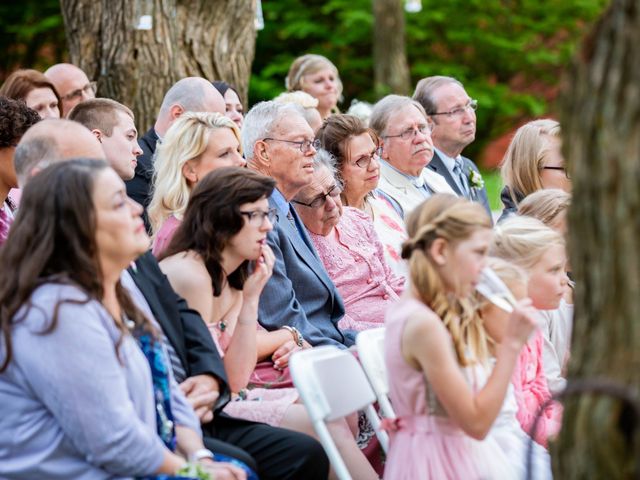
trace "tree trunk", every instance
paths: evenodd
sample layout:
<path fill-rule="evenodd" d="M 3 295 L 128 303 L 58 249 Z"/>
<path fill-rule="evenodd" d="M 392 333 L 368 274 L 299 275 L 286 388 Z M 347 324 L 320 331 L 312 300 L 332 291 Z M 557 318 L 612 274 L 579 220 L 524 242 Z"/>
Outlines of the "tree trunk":
<path fill-rule="evenodd" d="M 405 49 L 405 25 L 403 5 L 403 0 L 373 0 L 373 7 L 375 20 L 374 29 L 373 51 L 375 79 L 374 88 L 376 95 L 381 96 L 391 93 L 407 95 L 410 89 L 410 78 Z"/>
<path fill-rule="evenodd" d="M 210 80 L 225 80 L 238 88 L 241 98 L 246 103 L 249 79 L 255 48 L 255 1 L 238 0 L 60 0 L 69 46 L 71 61 L 85 71 L 91 80 L 98 80 L 98 95 L 115 99 L 131 107 L 135 114 L 138 127 L 142 132 L 153 125 L 163 97 L 172 84 L 185 76 L 200 76 Z M 145 14 L 151 17 L 150 29 L 143 29 Z"/>
<path fill-rule="evenodd" d="M 640 45 L 640 0 L 615 0 L 586 40 L 565 83 L 561 106 L 564 149 L 573 181 L 573 200 L 569 218 L 571 263 L 576 280 L 574 329 L 569 377 L 577 379 L 606 378 L 620 385 L 637 399 L 640 382 Z M 634 449 L 640 439 L 637 432 L 638 420 L 619 402 L 602 395 L 581 395 L 565 403 L 563 430 L 557 446 L 553 450 L 556 479 L 599 478 L 616 479 L 630 478 L 640 464 Z"/>

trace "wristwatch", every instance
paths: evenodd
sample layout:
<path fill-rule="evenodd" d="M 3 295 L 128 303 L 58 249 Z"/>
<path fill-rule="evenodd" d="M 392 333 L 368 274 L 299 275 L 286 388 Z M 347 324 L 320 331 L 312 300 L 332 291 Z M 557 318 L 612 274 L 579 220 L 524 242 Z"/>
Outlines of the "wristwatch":
<path fill-rule="evenodd" d="M 205 448 L 202 448 L 197 450 L 189 455 L 189 462 L 191 462 L 195 463 L 206 458 L 213 460 L 214 460 L 214 454 L 209 450 Z"/>
<path fill-rule="evenodd" d="M 282 327 L 282 328 L 289 331 L 292 335 L 297 346 L 301 348 L 304 346 L 304 340 L 303 336 L 297 328 L 290 326 L 286 325 Z"/>

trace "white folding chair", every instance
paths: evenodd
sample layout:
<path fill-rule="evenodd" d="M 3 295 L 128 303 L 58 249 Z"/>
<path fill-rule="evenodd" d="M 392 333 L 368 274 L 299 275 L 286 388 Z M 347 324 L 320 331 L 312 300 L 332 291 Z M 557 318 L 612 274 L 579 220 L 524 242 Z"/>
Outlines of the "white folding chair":
<path fill-rule="evenodd" d="M 389 418 L 397 418 L 389 399 L 389 388 L 386 364 L 384 358 L 384 345 L 385 327 L 361 331 L 356 338 L 356 345 L 359 359 L 362 366 L 376 395 L 379 407 L 384 417 Z"/>
<path fill-rule="evenodd" d="M 334 421 L 354 412 L 364 409 L 369 420 L 372 424 L 381 443 L 388 442 L 388 435 L 379 429 L 380 421 L 372 405 L 376 398 L 358 361 L 352 354 L 332 346 L 323 346 L 297 352 L 291 356 L 289 364 L 291 376 L 311 419 L 312 423 L 338 477 L 342 480 L 350 480 L 351 476 L 330 434 L 325 422 Z"/>

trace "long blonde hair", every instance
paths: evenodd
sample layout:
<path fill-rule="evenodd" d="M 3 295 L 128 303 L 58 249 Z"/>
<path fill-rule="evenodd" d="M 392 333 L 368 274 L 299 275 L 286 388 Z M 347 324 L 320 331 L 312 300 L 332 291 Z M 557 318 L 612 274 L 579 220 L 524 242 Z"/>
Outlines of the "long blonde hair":
<path fill-rule="evenodd" d="M 514 203 L 519 204 L 519 196 L 525 197 L 534 192 L 543 188 L 540 176 L 543 161 L 550 148 L 549 138 L 560 138 L 560 126 L 557 121 L 549 119 L 541 119 L 527 123 L 519 128 L 513 138 L 506 152 L 501 165 L 501 174 L 504 185 L 508 188 L 509 193 Z"/>
<path fill-rule="evenodd" d="M 181 219 L 187 206 L 190 195 L 191 188 L 182 172 L 183 166 L 190 160 L 198 159 L 208 147 L 209 135 L 213 130 L 220 128 L 230 128 L 240 143 L 240 134 L 235 123 L 220 113 L 186 112 L 178 118 L 168 130 L 157 148 L 154 164 L 153 189 L 153 196 L 148 209 L 149 216 L 153 232 L 157 232 L 167 218 L 172 215 Z"/>
<path fill-rule="evenodd" d="M 524 216 L 511 216 L 494 228 L 494 234 L 490 250 L 490 255 L 504 259 L 528 271 L 535 266 L 549 248 L 556 245 L 564 246 L 565 242 L 561 234 L 547 226 L 536 218 Z"/>
<path fill-rule="evenodd" d="M 533 217 L 539 219 L 546 225 L 552 228 L 560 215 L 565 214 L 569 209 L 571 198 L 570 194 L 560 189 L 542 189 L 527 196 L 518 206 L 518 215 Z"/>
<path fill-rule="evenodd" d="M 481 205 L 449 194 L 436 194 L 418 207 L 408 216 L 407 224 L 408 240 L 403 244 L 402 257 L 408 260 L 410 279 L 415 292 L 420 300 L 438 315 L 451 335 L 458 362 L 463 366 L 479 361 L 485 361 L 488 357 L 487 336 L 482 323 L 478 321 L 471 303 L 465 299 L 455 299 L 448 295 L 436 266 L 428 251 L 434 240 L 441 238 L 452 244 L 465 240 L 478 230 L 491 228 L 491 221 Z"/>

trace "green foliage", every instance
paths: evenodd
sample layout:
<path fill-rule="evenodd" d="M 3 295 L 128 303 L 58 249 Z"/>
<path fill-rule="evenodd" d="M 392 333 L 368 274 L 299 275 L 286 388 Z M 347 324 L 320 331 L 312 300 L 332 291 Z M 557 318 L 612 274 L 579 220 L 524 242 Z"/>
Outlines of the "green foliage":
<path fill-rule="evenodd" d="M 406 14 L 406 31 L 407 53 L 413 84 L 422 77 L 439 74 L 453 76 L 461 80 L 471 96 L 479 100 L 477 141 L 465 152 L 474 157 L 487 141 L 506 131 L 523 119 L 552 113 L 547 102 L 556 88 L 563 68 L 568 62 L 585 28 L 602 12 L 608 0 L 423 0 L 423 10 L 415 14 Z M 373 87 L 372 40 L 374 25 L 371 0 L 280 0 L 263 2 L 265 29 L 259 32 L 250 90 L 250 103 L 271 98 L 284 90 L 284 80 L 290 64 L 296 57 L 305 53 L 320 53 L 331 59 L 338 68 L 345 87 L 342 108 L 346 110 L 353 98 L 370 101 L 377 100 Z"/>
<path fill-rule="evenodd" d="M 66 42 L 63 21 L 58 0 L 25 0 L 18 2 L 3 2 L 0 6 L 0 43 L 3 53 L 0 59 L 0 77 L 4 78 L 13 71 L 19 68 L 33 68 L 42 70 L 52 64 L 62 60 L 66 51 Z"/>

